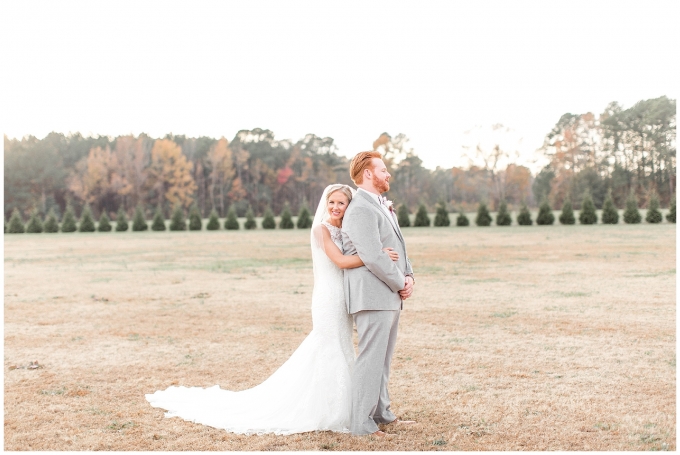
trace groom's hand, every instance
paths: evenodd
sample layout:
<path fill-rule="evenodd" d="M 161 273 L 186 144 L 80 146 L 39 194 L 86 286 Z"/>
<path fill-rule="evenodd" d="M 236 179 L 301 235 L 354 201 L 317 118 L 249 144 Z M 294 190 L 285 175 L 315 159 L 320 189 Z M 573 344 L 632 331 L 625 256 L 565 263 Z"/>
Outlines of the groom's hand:
<path fill-rule="evenodd" d="M 402 300 L 405 300 L 411 296 L 413 292 L 414 286 L 414 281 L 412 277 L 410 276 L 406 276 L 405 279 L 405 284 L 404 289 L 402 289 L 399 293 Z"/>

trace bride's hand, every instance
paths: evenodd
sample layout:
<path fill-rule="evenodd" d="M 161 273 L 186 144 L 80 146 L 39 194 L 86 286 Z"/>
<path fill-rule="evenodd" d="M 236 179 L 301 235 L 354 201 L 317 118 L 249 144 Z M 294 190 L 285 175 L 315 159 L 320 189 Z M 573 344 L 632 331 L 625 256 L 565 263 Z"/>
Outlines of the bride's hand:
<path fill-rule="evenodd" d="M 383 248 L 383 252 L 384 250 L 394 262 L 397 262 L 399 259 L 399 254 L 391 248 Z"/>

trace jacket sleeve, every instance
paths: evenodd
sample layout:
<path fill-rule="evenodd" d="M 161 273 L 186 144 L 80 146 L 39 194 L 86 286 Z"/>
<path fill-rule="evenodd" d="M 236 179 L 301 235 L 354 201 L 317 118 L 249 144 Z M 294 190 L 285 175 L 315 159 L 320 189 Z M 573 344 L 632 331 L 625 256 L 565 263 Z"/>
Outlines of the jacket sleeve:
<path fill-rule="evenodd" d="M 404 273 L 405 276 L 411 275 L 412 276 L 414 275 L 410 260 L 407 256 L 406 259 L 406 269 Z"/>
<path fill-rule="evenodd" d="M 386 284 L 394 293 L 403 289 L 405 284 L 404 274 L 382 249 L 383 247 L 378 229 L 377 213 L 369 208 L 361 207 L 356 207 L 350 213 L 345 215 L 342 228 L 356 249 L 357 253 L 369 271 Z"/>

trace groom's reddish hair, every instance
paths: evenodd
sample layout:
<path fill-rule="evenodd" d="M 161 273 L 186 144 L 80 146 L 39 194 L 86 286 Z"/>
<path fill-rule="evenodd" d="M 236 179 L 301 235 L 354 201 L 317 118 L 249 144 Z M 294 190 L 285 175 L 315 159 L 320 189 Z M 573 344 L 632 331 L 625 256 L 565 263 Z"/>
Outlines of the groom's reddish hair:
<path fill-rule="evenodd" d="M 377 158 L 382 159 L 382 155 L 377 151 L 365 151 L 357 154 L 352 160 L 350 166 L 350 177 L 355 184 L 363 184 L 363 173 L 365 169 L 373 169 L 372 159 Z"/>

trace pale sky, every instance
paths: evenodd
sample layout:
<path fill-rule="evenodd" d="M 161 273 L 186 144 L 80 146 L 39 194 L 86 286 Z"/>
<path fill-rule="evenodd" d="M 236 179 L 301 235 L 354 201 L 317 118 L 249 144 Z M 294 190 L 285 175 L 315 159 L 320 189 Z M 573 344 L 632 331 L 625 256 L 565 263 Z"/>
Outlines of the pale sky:
<path fill-rule="evenodd" d="M 601 112 L 611 100 L 630 108 L 637 101 L 666 95 L 677 100 L 680 76 L 678 56 L 680 1 L 639 1 L 379 1 L 114 1 L 2 1 L 1 6 L 1 128 L 9 137 L 44 136 L 51 131 L 110 135 L 146 133 L 156 137 L 169 133 L 232 138 L 239 129 L 268 128 L 280 139 L 298 140 L 308 133 L 333 137 L 343 156 L 367 149 L 382 132 L 406 134 L 427 167 L 465 165 L 462 146 L 468 129 L 502 123 L 521 139 L 519 162 L 530 163 L 546 135 L 563 113 Z"/>

